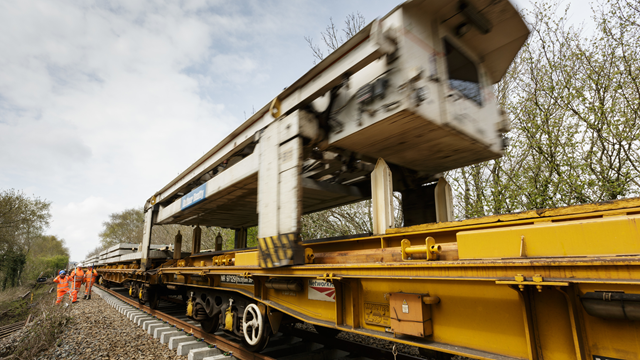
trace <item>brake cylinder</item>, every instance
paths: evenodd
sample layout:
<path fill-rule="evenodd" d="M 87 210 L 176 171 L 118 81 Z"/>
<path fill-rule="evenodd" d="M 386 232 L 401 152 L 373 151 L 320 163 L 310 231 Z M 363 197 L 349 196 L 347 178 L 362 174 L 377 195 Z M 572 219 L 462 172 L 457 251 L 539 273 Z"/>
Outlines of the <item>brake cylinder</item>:
<path fill-rule="evenodd" d="M 280 290 L 297 291 L 302 291 L 302 285 L 300 280 L 296 279 L 282 279 L 272 278 L 267 281 L 265 285 L 268 289 Z"/>

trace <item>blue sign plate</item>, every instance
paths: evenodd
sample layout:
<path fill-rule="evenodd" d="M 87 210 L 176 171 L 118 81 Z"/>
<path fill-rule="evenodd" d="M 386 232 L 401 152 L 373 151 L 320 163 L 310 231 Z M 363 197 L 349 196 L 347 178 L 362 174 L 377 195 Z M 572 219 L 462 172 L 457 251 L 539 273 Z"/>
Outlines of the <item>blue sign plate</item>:
<path fill-rule="evenodd" d="M 181 198 L 181 211 L 205 199 L 206 195 L 206 183 L 194 189 L 190 192 Z"/>

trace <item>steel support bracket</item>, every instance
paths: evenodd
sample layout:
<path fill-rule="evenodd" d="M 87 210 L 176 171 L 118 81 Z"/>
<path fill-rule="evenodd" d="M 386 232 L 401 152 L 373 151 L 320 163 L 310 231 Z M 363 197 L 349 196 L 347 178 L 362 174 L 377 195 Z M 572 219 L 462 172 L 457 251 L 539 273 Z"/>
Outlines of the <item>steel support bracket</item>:
<path fill-rule="evenodd" d="M 403 261 L 425 261 L 425 259 L 412 259 L 411 254 L 425 254 L 427 261 L 437 260 L 441 251 L 441 246 L 436 243 L 434 237 L 427 237 L 425 240 L 425 245 L 418 245 L 412 246 L 410 240 L 404 238 L 401 242 L 401 252 Z"/>
<path fill-rule="evenodd" d="M 324 275 L 316 278 L 317 280 L 321 280 L 333 283 L 335 281 L 339 281 L 343 278 L 335 276 L 333 273 L 325 273 Z"/>
<path fill-rule="evenodd" d="M 530 282 L 523 274 L 518 274 L 514 277 L 514 281 L 496 281 L 495 284 L 512 285 L 517 285 L 522 292 L 525 286 L 536 286 L 538 292 L 541 292 L 543 287 L 544 286 L 565 287 L 570 285 L 569 282 L 545 281 L 541 275 L 536 274 L 532 277 Z"/>
<path fill-rule="evenodd" d="M 308 264 L 312 264 L 314 260 L 315 256 L 312 248 L 305 248 L 305 263 Z"/>

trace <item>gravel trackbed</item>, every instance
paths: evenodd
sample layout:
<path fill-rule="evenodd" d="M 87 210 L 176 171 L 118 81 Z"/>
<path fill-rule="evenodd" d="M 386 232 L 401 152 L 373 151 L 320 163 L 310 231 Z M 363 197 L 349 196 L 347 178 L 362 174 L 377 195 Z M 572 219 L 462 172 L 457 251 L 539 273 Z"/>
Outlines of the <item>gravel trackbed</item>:
<path fill-rule="evenodd" d="M 79 299 L 77 303 L 72 305 L 71 315 L 73 319 L 64 331 L 63 335 L 51 349 L 42 354 L 37 358 L 44 360 L 63 359 L 67 360 L 104 359 L 164 359 L 187 360 L 187 356 L 179 356 L 173 351 L 148 334 L 110 306 L 99 296 L 94 294 L 90 300 Z"/>

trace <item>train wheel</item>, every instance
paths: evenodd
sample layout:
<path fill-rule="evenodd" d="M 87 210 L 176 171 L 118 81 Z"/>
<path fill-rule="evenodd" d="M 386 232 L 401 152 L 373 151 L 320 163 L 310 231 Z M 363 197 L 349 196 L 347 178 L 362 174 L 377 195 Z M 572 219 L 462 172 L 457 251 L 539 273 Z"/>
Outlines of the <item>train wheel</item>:
<path fill-rule="evenodd" d="M 149 305 L 151 309 L 157 309 L 159 305 L 159 299 L 160 297 L 157 291 L 152 291 L 151 289 L 148 293 Z"/>
<path fill-rule="evenodd" d="M 138 283 L 134 283 L 132 286 L 131 295 L 132 298 L 137 299 L 138 299 L 140 289 Z"/>
<path fill-rule="evenodd" d="M 245 309 L 242 322 L 244 338 L 243 341 L 243 346 L 248 350 L 252 352 L 257 352 L 263 350 L 266 346 L 270 338 L 270 331 L 257 305 L 253 304 L 249 304 Z"/>
<path fill-rule="evenodd" d="M 322 326 L 318 325 L 313 325 L 313 326 L 317 333 L 324 337 L 331 338 L 335 338 L 341 331 L 336 329 Z"/>
<path fill-rule="evenodd" d="M 200 321 L 201 327 L 205 332 L 210 333 L 214 333 L 218 330 L 220 317 L 219 313 L 211 317 L 209 317 L 205 320 Z"/>

